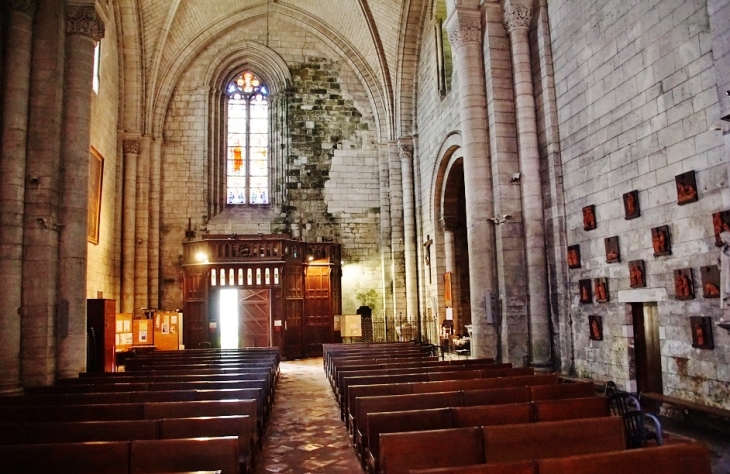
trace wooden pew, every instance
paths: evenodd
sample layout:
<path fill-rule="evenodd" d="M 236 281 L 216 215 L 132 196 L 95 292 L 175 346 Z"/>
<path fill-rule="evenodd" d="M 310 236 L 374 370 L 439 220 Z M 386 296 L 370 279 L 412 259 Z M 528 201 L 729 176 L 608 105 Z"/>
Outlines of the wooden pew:
<path fill-rule="evenodd" d="M 255 456 L 257 447 L 256 441 L 252 435 L 255 431 L 255 425 L 250 417 L 238 416 L 222 416 L 218 417 L 203 417 L 171 418 L 159 420 L 160 439 L 172 439 L 202 437 L 214 437 L 237 436 L 239 443 L 239 465 L 241 473 L 252 472 L 255 461 Z"/>
<path fill-rule="evenodd" d="M 101 392 L 161 392 L 201 391 L 212 397 L 216 396 L 209 391 L 220 390 L 235 390 L 238 398 L 255 400 L 257 408 L 257 419 L 259 424 L 263 424 L 268 417 L 268 406 L 261 388 L 246 388 L 246 382 L 231 381 L 229 382 L 179 382 L 159 383 L 155 382 L 135 384 L 105 384 L 71 385 L 43 387 L 48 390 L 32 392 L 35 393 L 62 393 L 66 394 L 77 393 L 92 393 L 97 390 Z M 147 396 L 137 395 L 135 399 L 159 399 L 165 396 Z M 226 394 L 235 392 L 221 392 L 221 397 Z M 191 395 L 185 398 L 198 399 Z M 22 403 L 22 399 L 18 399 L 18 403 Z M 2 413 L 2 405 L 0 405 L 0 413 Z M 181 393 L 180 397 L 185 397 Z"/>
<path fill-rule="evenodd" d="M 131 442 L 130 463 L 130 474 L 201 471 L 206 470 L 220 470 L 221 474 L 239 474 L 239 463 L 238 440 L 234 435 L 230 437 L 199 438 L 153 440 L 139 440 Z"/>
<path fill-rule="evenodd" d="M 474 426 L 488 426 L 586 418 L 596 418 L 611 415 L 606 397 L 595 397 L 553 400 L 505 404 L 462 407 L 454 407 L 426 410 L 415 410 L 368 413 L 367 418 L 367 450 L 362 453 L 371 473 L 378 472 L 379 458 L 379 436 L 383 433 L 469 427 Z"/>
<path fill-rule="evenodd" d="M 579 398 L 595 396 L 596 395 L 594 383 L 590 382 L 580 382 L 576 383 L 566 383 L 549 386 L 543 385 L 531 387 L 531 396 L 533 400 L 551 400 L 565 398 Z"/>
<path fill-rule="evenodd" d="M 544 400 L 539 400 L 532 402 L 533 408 L 533 417 L 536 422 L 555 421 L 584 418 L 594 418 L 604 416 L 610 416 L 611 412 L 609 407 L 608 398 L 599 396 L 589 396 L 591 397 L 568 399 Z"/>
<path fill-rule="evenodd" d="M 711 474 L 711 458 L 709 450 L 700 443 L 692 442 L 662 446 L 592 454 L 543 459 L 536 461 L 530 461 L 511 463 L 501 463 L 474 465 L 459 467 L 424 469 L 410 469 L 409 474 L 611 474 L 644 474 L 648 473 L 663 474 Z"/>
<path fill-rule="evenodd" d="M 350 420 L 350 409 L 355 406 L 356 398 L 364 396 L 374 396 L 447 391 L 481 389 L 505 386 L 503 382 L 490 382 L 486 379 L 494 379 L 502 377 L 533 376 L 534 370 L 530 368 L 507 368 L 505 369 L 498 369 L 482 370 L 482 378 L 463 379 L 431 381 L 405 381 L 393 376 L 381 376 L 377 378 L 368 379 L 367 381 L 377 383 L 365 385 L 349 385 L 347 392 L 347 402 L 342 408 L 347 419 L 348 427 Z M 557 383 L 556 376 L 537 380 L 550 383 Z M 526 385 L 534 379 L 521 379 L 516 385 Z M 455 372 L 448 372 L 447 375 Z"/>
<path fill-rule="evenodd" d="M 527 402 L 532 400 L 530 388 L 523 388 L 534 385 L 539 386 L 545 385 L 557 386 L 557 375 L 533 375 L 531 376 L 523 376 L 496 378 L 481 379 L 478 385 L 473 381 L 464 381 L 463 385 L 466 389 L 461 390 L 459 381 L 449 386 L 463 391 L 462 403 L 456 406 L 467 406 Z M 368 401 L 366 408 L 360 409 L 360 401 L 370 397 L 354 397 L 354 403 L 350 408 L 348 427 L 357 446 L 363 437 L 358 423 L 358 419 L 365 420 L 369 409 L 373 408 L 372 412 L 389 410 L 379 409 L 378 402 L 385 400 L 376 396 L 371 396 L 379 400 Z M 398 388 L 407 393 L 403 394 L 384 395 L 379 397 L 395 396 L 408 396 L 408 386 Z M 425 387 L 420 387 L 418 393 L 432 393 L 425 391 Z M 435 384 L 434 388 L 443 387 L 443 384 Z M 439 405 L 430 408 L 443 407 L 450 405 Z M 482 389 L 474 389 L 475 386 L 486 387 Z M 520 388 L 517 390 L 503 390 L 509 388 Z M 398 403 L 408 403 L 407 398 Z"/>
<path fill-rule="evenodd" d="M 117 441 L 115 442 L 98 442 L 68 443 L 0 446 L 0 457 L 2 464 L 2 472 L 8 474 L 14 474 L 41 473 L 49 471 L 49 466 L 57 466 L 58 472 L 85 474 L 129 474 L 130 468 L 130 441 Z"/>
<path fill-rule="evenodd" d="M 249 416 L 236 415 L 231 416 L 176 418 L 153 420 L 86 421 L 78 422 L 20 423 L 0 424 L 0 445 L 65 443 L 72 442 L 152 440 L 158 439 L 235 436 L 239 439 L 239 462 L 243 472 L 250 472 L 255 454 L 255 421 Z"/>
<path fill-rule="evenodd" d="M 581 454 L 587 454 L 622 450 L 625 445 L 622 421 L 617 416 L 552 422 L 450 429 L 417 432 L 387 433 L 380 435 L 381 469 L 382 474 L 406 474 L 410 470 L 440 467 L 465 466 L 475 464 L 522 461 Z"/>
<path fill-rule="evenodd" d="M 674 474 L 712 474 L 710 451 L 703 444 L 692 442 L 615 452 L 539 460 L 538 465 L 539 474 L 560 474 L 564 473 L 579 474 L 614 474 L 618 472 L 622 474 L 644 474 L 648 473 L 661 474 L 669 473 Z"/>
<path fill-rule="evenodd" d="M 414 469 L 408 470 L 409 474 L 539 474 L 537 462 L 533 461 L 519 461 L 521 462 L 507 463 L 481 464 L 465 466 L 427 469 Z M 561 474 L 568 474 L 567 472 Z"/>
<path fill-rule="evenodd" d="M 159 439 L 159 420 L 113 420 L 107 421 L 53 422 L 27 422 L 5 423 L 0 425 L 0 445 L 57 443 L 62 442 L 117 441 L 130 441 L 136 439 Z"/>

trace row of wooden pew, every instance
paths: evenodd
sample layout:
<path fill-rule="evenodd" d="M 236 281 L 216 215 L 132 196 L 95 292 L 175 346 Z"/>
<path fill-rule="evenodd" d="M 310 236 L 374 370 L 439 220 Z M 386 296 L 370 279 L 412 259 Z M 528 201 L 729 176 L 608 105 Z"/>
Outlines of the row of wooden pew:
<path fill-rule="evenodd" d="M 128 371 L 111 373 L 83 373 L 77 378 L 58 380 L 54 386 L 27 389 L 24 395 L 0 398 L 0 472 L 161 473 L 204 471 L 228 473 L 247 473 L 252 471 L 274 398 L 280 360 L 278 349 L 242 349 L 238 350 L 199 350 L 155 352 L 127 360 Z"/>
<path fill-rule="evenodd" d="M 597 396 L 593 383 L 561 383 L 556 374 L 535 374 L 531 368 L 515 368 L 489 360 L 451 361 L 435 361 L 416 344 L 325 345 L 323 363 L 335 396 L 339 403 L 357 454 L 370 474 L 445 473 L 570 473 L 647 472 L 653 456 L 676 460 L 657 465 L 667 466 L 665 470 L 652 469 L 654 473 L 707 474 L 711 473 L 709 453 L 703 445 L 696 443 L 676 443 L 666 446 L 627 450 L 624 419 L 612 415 L 607 397 Z M 624 469 L 624 463 L 633 464 Z"/>

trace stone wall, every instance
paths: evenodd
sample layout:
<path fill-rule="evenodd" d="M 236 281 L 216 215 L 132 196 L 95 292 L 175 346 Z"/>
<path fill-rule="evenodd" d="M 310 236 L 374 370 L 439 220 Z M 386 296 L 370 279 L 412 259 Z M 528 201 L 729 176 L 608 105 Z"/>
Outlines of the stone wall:
<path fill-rule="evenodd" d="M 581 268 L 568 271 L 576 374 L 602 380 L 615 380 L 622 389 L 636 389 L 631 376 L 633 329 L 628 303 L 657 300 L 664 394 L 730 408 L 730 373 L 728 369 L 730 335 L 713 324 L 715 350 L 693 349 L 689 316 L 711 316 L 716 323 L 720 315 L 719 300 L 702 298 L 700 267 L 717 263 L 718 251 L 714 244 L 712 214 L 730 207 L 730 193 L 721 136 L 709 128 L 720 116 L 706 1 L 644 0 L 638 2 L 557 0 L 548 2 L 555 71 L 568 245 L 580 244 Z M 607 277 L 610 302 L 579 304 L 578 280 Z M 699 201 L 678 206 L 675 175 L 695 171 Z M 676 300 L 673 269 L 692 268 L 695 298 L 687 301 Z M 654 256 L 651 228 L 669 225 L 671 255 Z M 647 290 L 630 289 L 628 261 L 644 260 Z M 640 218 L 625 220 L 622 195 L 637 189 L 641 210 Z M 587 316 L 602 315 L 604 323 L 603 341 L 588 340 Z M 606 264 L 604 238 L 618 235 L 621 262 Z M 583 230 L 582 207 L 595 204 L 597 229 Z"/>
<path fill-rule="evenodd" d="M 415 209 L 418 214 L 417 245 L 419 249 L 419 277 L 421 314 L 423 318 L 428 319 L 430 315 L 437 323 L 444 318 L 443 287 L 443 274 L 445 270 L 443 233 L 438 219 L 442 216 L 436 212 L 440 209 L 440 188 L 437 183 L 439 167 L 443 167 L 446 150 L 442 146 L 449 136 L 460 129 L 459 106 L 459 90 L 455 86 L 443 98 L 439 90 L 435 28 L 433 18 L 427 18 L 424 22 L 420 47 L 418 69 L 416 115 L 418 138 L 414 159 L 414 184 L 417 189 Z M 430 266 L 425 264 L 423 243 L 430 238 L 434 241 L 430 249 Z M 428 330 L 429 337 L 433 337 L 433 322 Z M 455 72 L 451 80 L 452 85 L 458 83 Z"/>
<path fill-rule="evenodd" d="M 274 192 L 285 184 L 287 196 L 284 203 L 277 203 L 270 211 L 226 210 L 211 219 L 207 227 L 208 232 L 234 232 L 254 222 L 263 233 L 292 231 L 306 241 L 331 240 L 341 243 L 345 270 L 342 282 L 343 311 L 353 313 L 361 304 L 357 295 L 380 289 L 380 265 L 378 253 L 379 192 L 375 118 L 366 89 L 347 61 L 314 34 L 277 17 L 272 18 L 267 38 L 266 21 L 253 21 L 230 31 L 213 41 L 188 67 L 176 87 L 166 115 L 164 134 L 162 225 L 162 299 L 164 307 L 178 307 L 182 304 L 180 256 L 188 215 L 195 224 L 207 211 L 208 166 L 206 148 L 208 118 L 205 114 L 210 87 L 203 83 L 208 69 L 220 52 L 244 41 L 254 41 L 267 45 L 287 63 L 293 80 L 287 97 L 289 140 L 284 143 L 286 170 L 272 170 L 271 176 L 282 176 L 286 183 L 273 183 Z"/>
<path fill-rule="evenodd" d="M 113 11 L 109 10 L 107 14 L 106 33 L 101 42 L 100 81 L 98 93 L 92 95 L 91 138 L 91 146 L 95 148 L 103 158 L 102 196 L 99 229 L 99 244 L 88 244 L 87 291 L 88 298 L 97 298 L 100 291 L 104 298 L 119 299 L 120 243 L 120 228 L 118 224 L 118 214 L 121 209 L 119 186 L 121 175 L 120 161 L 117 152 L 119 93 L 119 67 L 116 29 Z"/>

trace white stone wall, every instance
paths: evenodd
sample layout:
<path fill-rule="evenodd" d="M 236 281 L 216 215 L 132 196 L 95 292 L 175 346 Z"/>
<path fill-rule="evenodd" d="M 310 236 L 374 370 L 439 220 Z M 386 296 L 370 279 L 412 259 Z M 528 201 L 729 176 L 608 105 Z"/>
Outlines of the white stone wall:
<path fill-rule="evenodd" d="M 162 175 L 161 256 L 163 273 L 161 294 L 164 307 L 178 307 L 182 304 L 180 254 L 188 217 L 192 217 L 194 226 L 207 214 L 208 170 L 206 143 L 208 85 L 204 84 L 206 72 L 220 51 L 245 41 L 254 41 L 267 45 L 291 65 L 306 63 L 314 58 L 323 58 L 340 64 L 339 82 L 344 100 L 351 100 L 361 116 L 360 124 L 367 124 L 367 129 L 358 129 L 335 150 L 321 203 L 302 203 L 300 213 L 322 210 L 321 221 L 329 220 L 336 229 L 332 233 L 342 245 L 345 274 L 342 281 L 343 311 L 353 312 L 361 304 L 357 299 L 358 294 L 374 289 L 380 291 L 380 263 L 378 254 L 379 188 L 374 114 L 365 88 L 345 58 L 315 35 L 294 22 L 285 22 L 279 17 L 270 19 L 268 40 L 265 20 L 253 21 L 229 31 L 213 41 L 188 67 L 177 84 L 165 118 Z M 255 216 L 237 212 L 228 215 L 224 212 L 215 218 L 209 229 L 226 229 L 237 224 L 232 220 L 261 219 L 260 212 Z M 317 241 L 316 227 L 322 223 L 314 222 L 311 230 L 304 226 L 300 230 L 305 241 Z M 294 161 L 294 170 L 307 164 Z M 261 222 L 269 226 L 273 222 Z"/>
<path fill-rule="evenodd" d="M 100 85 L 98 93 L 92 94 L 91 145 L 100 153 L 104 160 L 103 167 L 102 194 L 98 244 L 88 243 L 87 298 L 97 298 L 100 291 L 104 298 L 119 300 L 120 238 L 120 228 L 118 224 L 118 213 L 121 207 L 121 194 L 118 185 L 121 179 L 120 158 L 117 152 L 118 145 L 119 67 L 116 28 L 112 10 L 108 12 L 105 37 L 101 41 Z"/>
<path fill-rule="evenodd" d="M 619 302 L 618 291 L 629 290 L 628 260 L 645 260 L 647 288 L 665 290 L 668 298 L 658 302 L 664 394 L 728 408 L 730 337 L 727 332 L 714 326 L 715 350 L 692 349 L 689 316 L 712 316 L 716 323 L 720 316 L 719 300 L 702 298 L 700 266 L 717 264 L 718 250 L 714 245 L 711 213 L 730 208 L 730 195 L 721 135 L 709 130 L 719 113 L 706 1 L 642 0 L 630 4 L 619 1 L 556 0 L 548 2 L 554 61 L 566 212 L 568 245 L 580 244 L 582 268 L 569 270 L 572 322 L 575 341 L 575 367 L 579 375 L 615 381 L 623 388 L 635 388 L 629 380 L 629 346 L 633 345 L 633 331 L 625 303 Z M 579 304 L 578 299 L 578 279 L 608 277 L 611 302 L 604 304 Z M 674 176 L 692 170 L 696 172 L 699 202 L 678 206 Z M 691 266 L 694 278 L 695 300 L 676 301 L 672 270 Z M 673 255 L 653 257 L 651 227 L 669 225 Z M 625 221 L 622 194 L 638 189 L 641 217 Z M 589 341 L 587 317 L 590 313 L 604 316 L 604 341 Z M 605 263 L 604 237 L 619 236 L 621 263 Z M 598 228 L 584 232 L 581 207 L 595 204 Z M 636 301 L 628 292 L 623 301 Z"/>
<path fill-rule="evenodd" d="M 426 19 L 421 41 L 418 68 L 416 116 L 418 143 L 414 156 L 414 184 L 418 189 L 415 206 L 420 227 L 417 231 L 417 244 L 419 259 L 419 268 L 423 269 L 419 277 L 421 297 L 420 303 L 422 316 L 428 314 L 426 308 L 432 308 L 434 318 L 439 316 L 444 319 L 443 284 L 443 274 L 445 270 L 443 232 L 438 220 L 441 216 L 436 213 L 440 206 L 440 188 L 437 183 L 438 168 L 446 150 L 442 149 L 442 145 L 449 135 L 460 130 L 459 105 L 459 92 L 457 87 L 453 87 L 445 97 L 441 98 L 438 86 L 436 44 L 434 26 L 432 19 Z M 427 240 L 427 236 L 434 240 L 431 249 L 431 266 L 425 265 L 423 243 Z M 451 84 L 457 84 L 457 79 L 454 73 Z M 426 273 L 430 270 L 431 279 Z"/>

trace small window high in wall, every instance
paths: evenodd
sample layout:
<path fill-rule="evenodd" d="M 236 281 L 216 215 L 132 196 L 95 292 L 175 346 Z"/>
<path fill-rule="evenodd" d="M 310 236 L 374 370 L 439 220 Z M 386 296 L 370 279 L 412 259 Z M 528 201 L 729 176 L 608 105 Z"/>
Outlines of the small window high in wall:
<path fill-rule="evenodd" d="M 268 88 L 253 72 L 245 71 L 235 77 L 228 85 L 226 91 L 228 99 L 226 182 L 226 205 L 266 205 L 270 203 L 269 180 L 269 155 L 268 151 L 269 136 L 268 132 L 269 124 Z"/>

